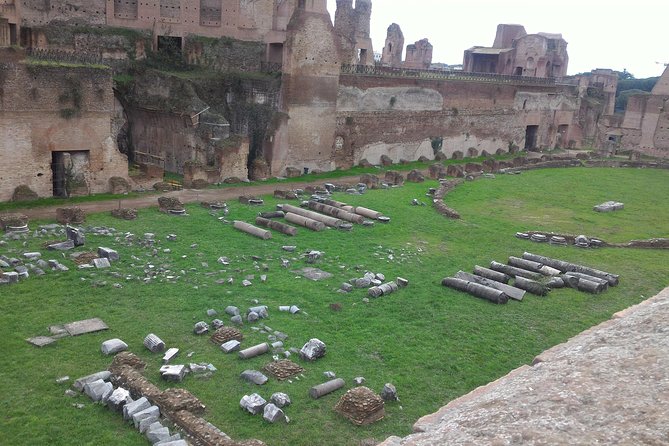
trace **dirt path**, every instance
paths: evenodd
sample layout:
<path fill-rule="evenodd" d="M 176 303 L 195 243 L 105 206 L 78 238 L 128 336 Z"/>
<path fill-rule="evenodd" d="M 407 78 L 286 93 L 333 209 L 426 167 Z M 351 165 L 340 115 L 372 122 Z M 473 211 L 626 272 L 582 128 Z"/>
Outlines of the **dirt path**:
<path fill-rule="evenodd" d="M 274 190 L 281 189 L 303 188 L 307 186 L 317 186 L 328 182 L 337 183 L 355 183 L 359 182 L 359 176 L 351 176 L 327 179 L 321 179 L 308 182 L 298 181 L 290 181 L 278 183 L 251 185 L 242 185 L 220 189 L 209 189 L 201 190 L 189 189 L 160 193 L 148 193 L 144 196 L 129 198 L 118 197 L 119 199 L 74 204 L 86 213 L 92 213 L 110 211 L 119 207 L 140 209 L 158 205 L 157 200 L 160 196 L 174 197 L 179 199 L 183 204 L 204 201 L 223 201 L 236 199 L 241 195 L 261 195 L 272 194 Z M 54 206 L 30 208 L 12 210 L 11 212 L 24 214 L 31 219 L 55 219 L 57 208 L 70 205 L 64 204 Z"/>

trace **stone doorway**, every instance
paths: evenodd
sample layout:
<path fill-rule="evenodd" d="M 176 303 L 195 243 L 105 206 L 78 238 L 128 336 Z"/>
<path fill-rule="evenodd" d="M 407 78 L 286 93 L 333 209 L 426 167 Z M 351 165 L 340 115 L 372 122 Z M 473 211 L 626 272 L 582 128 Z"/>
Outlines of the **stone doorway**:
<path fill-rule="evenodd" d="M 89 158 L 89 151 L 74 151 L 68 152 L 62 151 L 52 152 L 52 162 L 51 164 L 53 197 L 66 198 L 72 196 L 87 195 L 89 191 L 87 180 L 90 171 Z"/>
<path fill-rule="evenodd" d="M 526 127 L 525 142 L 525 147 L 524 145 L 525 150 L 533 150 L 537 148 L 537 143 L 538 125 L 529 125 Z"/>
<path fill-rule="evenodd" d="M 52 162 L 51 166 L 52 170 L 53 188 L 53 196 L 60 198 L 67 198 L 65 167 L 65 152 L 52 152 Z"/>

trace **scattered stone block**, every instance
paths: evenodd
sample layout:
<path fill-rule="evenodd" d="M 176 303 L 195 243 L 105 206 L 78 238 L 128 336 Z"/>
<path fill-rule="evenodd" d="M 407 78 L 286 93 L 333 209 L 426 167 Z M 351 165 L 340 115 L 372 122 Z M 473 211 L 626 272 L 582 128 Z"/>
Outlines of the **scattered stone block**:
<path fill-rule="evenodd" d="M 134 413 L 133 412 L 132 419 L 135 428 L 139 428 L 140 421 L 144 419 L 153 417 L 158 418 L 160 415 L 160 410 L 158 406 L 153 405 L 145 409 Z"/>
<path fill-rule="evenodd" d="M 146 409 L 152 406 L 146 397 L 142 397 L 137 400 L 127 403 L 123 407 L 123 416 L 124 420 L 130 420 L 134 414 Z"/>
<path fill-rule="evenodd" d="M 165 343 L 153 333 L 148 334 L 143 341 L 144 346 L 152 352 L 154 353 L 163 352 L 165 349 Z"/>
<path fill-rule="evenodd" d="M 152 444 L 156 444 L 162 441 L 169 439 L 170 437 L 169 429 L 166 427 L 163 427 L 147 432 L 146 437 Z"/>
<path fill-rule="evenodd" d="M 229 353 L 240 350 L 240 345 L 241 343 L 237 340 L 234 340 L 234 339 L 224 343 L 220 346 L 221 350 L 225 353 Z"/>
<path fill-rule="evenodd" d="M 120 412 L 125 404 L 132 401 L 129 391 L 121 387 L 117 387 L 108 398 L 106 403 L 109 409 L 116 412 Z"/>
<path fill-rule="evenodd" d="M 177 356 L 179 352 L 179 348 L 169 348 L 165 353 L 162 359 L 164 365 L 168 363 Z"/>
<path fill-rule="evenodd" d="M 365 383 L 366 379 L 365 378 L 360 376 L 361 377 L 355 377 L 354 379 L 354 383 L 358 386 L 359 386 Z"/>
<path fill-rule="evenodd" d="M 86 376 L 82 377 L 78 379 L 74 382 L 73 387 L 80 392 L 83 392 L 86 384 L 96 381 L 101 380 L 105 381 L 109 380 L 111 376 L 111 372 L 107 371 L 102 371 Z"/>
<path fill-rule="evenodd" d="M 65 324 L 64 325 L 65 330 L 72 336 L 74 336 L 100 331 L 107 330 L 108 326 L 99 318 L 92 318 L 85 320 L 77 321 Z"/>
<path fill-rule="evenodd" d="M 282 409 L 271 403 L 265 406 L 263 410 L 263 419 L 269 423 L 286 422 L 286 418 L 285 414 Z"/>
<path fill-rule="evenodd" d="M 141 419 L 137 427 L 140 433 L 145 434 L 150 430 L 154 430 L 163 426 L 159 421 L 159 416 L 151 416 Z"/>
<path fill-rule="evenodd" d="M 324 356 L 326 352 L 326 345 L 318 339 L 314 338 L 305 343 L 299 353 L 302 358 L 309 361 L 313 361 L 320 358 Z"/>
<path fill-rule="evenodd" d="M 203 335 L 209 332 L 209 326 L 206 322 L 202 321 L 195 323 L 193 330 L 193 333 L 197 335 Z"/>
<path fill-rule="evenodd" d="M 93 265 L 97 268 L 99 269 L 110 268 L 111 266 L 109 259 L 105 258 L 96 258 L 94 259 L 93 260 Z"/>
<path fill-rule="evenodd" d="M 58 339 L 52 338 L 54 337 L 42 336 L 38 336 L 26 339 L 26 341 L 35 346 L 39 347 L 43 347 L 50 344 L 54 343 Z"/>
<path fill-rule="evenodd" d="M 386 401 L 399 401 L 398 394 L 397 396 L 397 391 L 394 385 L 389 383 L 386 383 L 383 388 L 380 395 L 383 400 Z"/>
<path fill-rule="evenodd" d="M 268 403 L 266 400 L 256 393 L 249 395 L 244 395 L 240 401 L 240 407 L 253 415 L 256 415 L 263 411 L 264 406 Z"/>
<path fill-rule="evenodd" d="M 9 284 L 13 284 L 18 283 L 19 279 L 19 274 L 16 272 L 6 272 L 1 276 L 6 280 L 7 280 Z"/>
<path fill-rule="evenodd" d="M 355 425 L 368 425 L 380 420 L 385 417 L 384 403 L 383 399 L 368 388 L 361 386 L 349 390 L 341 398 L 335 407 L 335 411 L 347 418 Z"/>
<path fill-rule="evenodd" d="M 109 260 L 109 262 L 117 261 L 121 258 L 120 257 L 117 251 L 110 248 L 103 247 L 99 247 L 98 250 L 98 254 L 100 258 L 105 258 Z"/>
<path fill-rule="evenodd" d="M 101 346 L 101 350 L 104 355 L 108 355 L 115 354 L 122 351 L 126 350 L 129 346 L 124 342 L 116 337 L 115 339 L 111 339 L 103 342 Z"/>
<path fill-rule="evenodd" d="M 276 406 L 280 408 L 282 408 L 290 405 L 291 403 L 290 397 L 286 394 L 281 392 L 275 392 L 270 398 L 270 402 Z"/>
<path fill-rule="evenodd" d="M 246 370 L 240 374 L 241 378 L 246 381 L 257 385 L 261 385 L 265 384 L 268 380 L 267 376 L 260 372 L 255 370 Z"/>
<path fill-rule="evenodd" d="M 84 232 L 80 229 L 67 225 L 66 230 L 67 239 L 73 242 L 74 246 L 84 246 L 86 240 Z"/>
<path fill-rule="evenodd" d="M 92 401 L 97 402 L 106 402 L 107 398 L 111 395 L 114 389 L 112 384 L 101 379 L 95 381 L 87 383 L 84 387 L 84 392 Z"/>
<path fill-rule="evenodd" d="M 162 378 L 168 381 L 177 382 L 182 382 L 187 372 L 187 369 L 185 365 L 180 364 L 178 365 L 164 365 L 160 368 L 161 378 Z"/>
<path fill-rule="evenodd" d="M 425 178 L 423 174 L 419 171 L 414 169 L 410 171 L 407 175 L 407 180 L 408 182 L 421 183 L 425 181 Z"/>

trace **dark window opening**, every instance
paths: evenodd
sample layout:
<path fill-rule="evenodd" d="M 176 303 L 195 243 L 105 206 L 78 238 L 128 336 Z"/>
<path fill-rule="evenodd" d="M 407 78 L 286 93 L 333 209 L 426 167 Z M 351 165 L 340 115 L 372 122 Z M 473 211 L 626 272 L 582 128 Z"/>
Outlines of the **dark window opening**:
<path fill-rule="evenodd" d="M 521 67 L 516 67 L 514 73 L 514 75 L 518 76 L 522 76 L 523 72 L 523 68 Z"/>
<path fill-rule="evenodd" d="M 525 150 L 532 150 L 536 149 L 537 143 L 538 125 L 530 125 L 526 127 L 525 142 Z"/>
<path fill-rule="evenodd" d="M 298 8 L 301 9 L 305 9 L 306 7 L 306 0 L 299 0 L 298 3 Z"/>
<path fill-rule="evenodd" d="M 162 36 L 158 36 L 157 45 L 158 52 L 171 57 L 176 56 L 180 56 L 182 51 L 182 37 Z"/>
<path fill-rule="evenodd" d="M 26 48 L 31 48 L 32 46 L 32 29 L 27 27 L 22 27 L 20 31 L 20 46 Z"/>

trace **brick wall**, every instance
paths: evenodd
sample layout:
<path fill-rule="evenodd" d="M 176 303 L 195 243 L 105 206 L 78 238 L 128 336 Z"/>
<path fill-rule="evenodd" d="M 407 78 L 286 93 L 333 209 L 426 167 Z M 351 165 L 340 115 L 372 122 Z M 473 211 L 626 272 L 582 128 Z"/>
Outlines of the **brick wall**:
<path fill-rule="evenodd" d="M 107 69 L 73 68 L 16 64 L 7 64 L 0 72 L 0 79 L 3 94 L 0 103 L 0 156 L 3 161 L 0 165 L 0 201 L 10 200 L 14 188 L 25 183 L 41 196 L 51 196 L 53 180 L 51 165 L 53 152 L 79 152 L 77 159 L 88 156 L 88 171 L 81 172 L 86 182 L 86 188 L 92 193 L 108 192 L 108 179 L 113 176 L 127 177 L 127 159 L 117 149 L 111 134 L 111 116 L 113 109 L 113 99 L 111 73 Z M 65 109 L 75 110 L 69 118 L 62 116 Z"/>

